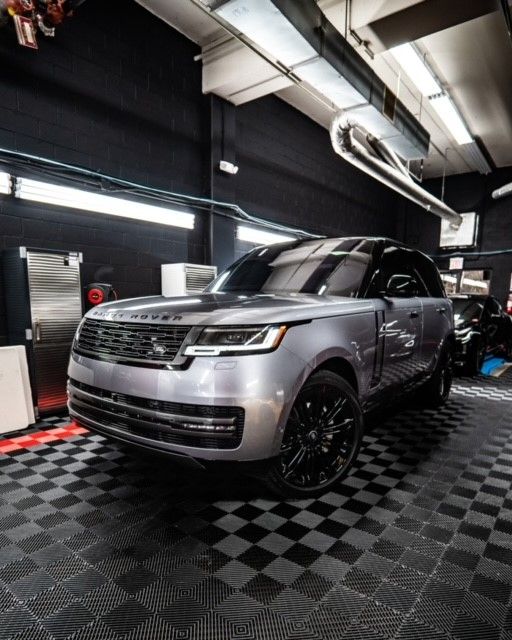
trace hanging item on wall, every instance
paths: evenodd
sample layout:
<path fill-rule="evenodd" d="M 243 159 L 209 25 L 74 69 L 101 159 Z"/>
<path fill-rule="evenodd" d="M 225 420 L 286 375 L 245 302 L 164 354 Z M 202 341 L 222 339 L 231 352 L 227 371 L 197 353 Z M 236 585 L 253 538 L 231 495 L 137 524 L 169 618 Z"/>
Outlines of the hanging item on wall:
<path fill-rule="evenodd" d="M 0 0 L 0 26 L 4 26 L 12 18 L 16 31 L 18 42 L 22 46 L 38 49 L 36 34 L 38 29 L 46 36 L 51 37 L 55 36 L 55 28 L 61 24 L 65 19 L 73 14 L 73 9 L 85 0 Z"/>
<path fill-rule="evenodd" d="M 108 283 L 99 283 L 95 282 L 87 284 L 84 288 L 84 306 L 86 311 L 93 307 L 113 300 L 117 300 L 118 296 L 112 284 Z"/>
<path fill-rule="evenodd" d="M 30 18 L 17 14 L 13 16 L 13 18 L 18 41 L 20 45 L 35 49 L 38 48 L 36 36 L 36 33 L 33 22 Z"/>

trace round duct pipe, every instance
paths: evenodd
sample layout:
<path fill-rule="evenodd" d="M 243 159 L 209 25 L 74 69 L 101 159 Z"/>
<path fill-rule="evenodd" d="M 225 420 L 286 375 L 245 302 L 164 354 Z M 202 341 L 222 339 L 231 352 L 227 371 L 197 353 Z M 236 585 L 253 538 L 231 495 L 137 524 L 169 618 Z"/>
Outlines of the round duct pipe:
<path fill-rule="evenodd" d="M 512 183 L 508 183 L 497 189 L 492 192 L 492 198 L 495 199 L 499 199 L 508 195 L 512 195 Z"/>
<path fill-rule="evenodd" d="M 428 192 L 409 177 L 407 170 L 396 155 L 384 143 L 373 136 L 361 127 L 345 112 L 339 112 L 332 120 L 330 130 L 332 146 L 337 154 L 364 172 L 435 215 L 447 220 L 455 227 L 460 226 L 462 219 L 460 215 L 443 202 Z M 355 139 L 354 134 L 355 130 L 359 133 L 366 145 Z"/>

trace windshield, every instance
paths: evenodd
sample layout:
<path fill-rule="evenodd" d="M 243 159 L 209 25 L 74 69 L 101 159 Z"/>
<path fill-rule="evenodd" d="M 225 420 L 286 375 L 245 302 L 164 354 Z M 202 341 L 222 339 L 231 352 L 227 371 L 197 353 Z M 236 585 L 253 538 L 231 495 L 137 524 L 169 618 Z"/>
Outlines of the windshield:
<path fill-rule="evenodd" d="M 479 320 L 484 306 L 484 301 L 472 299 L 457 299 L 452 298 L 454 314 L 454 322 L 456 326 L 462 326 L 470 323 L 476 320 Z"/>
<path fill-rule="evenodd" d="M 357 295 L 371 260 L 373 241 L 358 239 L 338 239 L 311 240 L 261 247 L 249 253 L 218 277 L 207 290 L 214 292 L 281 293 L 302 293 L 353 297 Z"/>

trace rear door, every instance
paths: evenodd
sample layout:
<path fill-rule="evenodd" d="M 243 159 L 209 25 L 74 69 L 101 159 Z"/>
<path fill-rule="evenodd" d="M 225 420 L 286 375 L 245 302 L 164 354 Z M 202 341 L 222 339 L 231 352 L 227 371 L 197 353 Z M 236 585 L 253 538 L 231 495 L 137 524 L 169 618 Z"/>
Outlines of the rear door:
<path fill-rule="evenodd" d="M 422 368 L 429 371 L 433 369 L 437 361 L 437 356 L 444 341 L 451 328 L 452 309 L 451 303 L 445 296 L 444 288 L 438 271 L 432 260 L 420 252 L 414 251 L 413 256 L 415 269 L 422 286 L 421 300 L 423 311 L 423 333 L 421 351 Z"/>
<path fill-rule="evenodd" d="M 379 329 L 379 340 L 382 345 L 382 368 L 379 385 L 381 389 L 393 385 L 401 385 L 412 379 L 421 369 L 421 350 L 423 317 L 421 302 L 417 291 L 409 291 L 399 296 L 386 294 L 387 284 L 396 276 L 407 276 L 415 281 L 416 277 L 407 250 L 389 244 L 385 249 L 379 266 L 369 291 L 369 297 L 376 298 L 376 310 L 382 319 Z"/>

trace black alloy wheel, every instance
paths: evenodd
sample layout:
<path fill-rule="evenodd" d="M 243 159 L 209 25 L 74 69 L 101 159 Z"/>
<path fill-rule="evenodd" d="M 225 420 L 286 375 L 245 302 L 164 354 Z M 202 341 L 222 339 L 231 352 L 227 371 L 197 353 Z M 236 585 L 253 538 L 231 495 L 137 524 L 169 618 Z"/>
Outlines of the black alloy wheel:
<path fill-rule="evenodd" d="M 352 387 L 341 377 L 329 371 L 319 371 L 311 376 L 301 389 L 292 408 L 283 437 L 279 456 L 270 475 L 271 487 L 287 495 L 298 495 L 307 496 L 321 493 L 347 473 L 358 452 L 362 436 L 363 426 L 362 414 L 357 397 Z"/>

